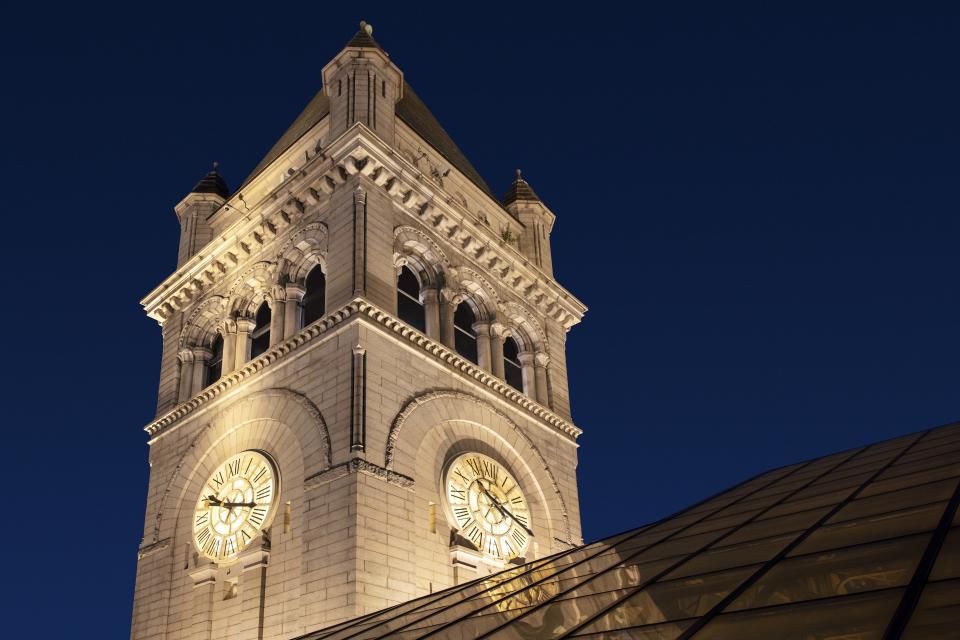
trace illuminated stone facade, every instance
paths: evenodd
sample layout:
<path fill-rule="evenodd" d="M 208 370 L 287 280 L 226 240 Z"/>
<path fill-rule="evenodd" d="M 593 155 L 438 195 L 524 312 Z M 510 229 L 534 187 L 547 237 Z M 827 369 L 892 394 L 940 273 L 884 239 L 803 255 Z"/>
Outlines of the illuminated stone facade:
<path fill-rule="evenodd" d="M 575 470 L 578 429 L 571 421 L 565 361 L 565 335 L 586 309 L 553 279 L 549 235 L 555 218 L 518 175 L 504 200 L 496 199 L 364 27 L 323 70 L 323 89 L 241 187 L 232 195 L 214 170 L 175 209 L 182 228 L 177 270 L 142 301 L 148 314 L 162 325 L 163 343 L 157 417 L 148 427 L 151 469 L 143 540 L 139 554 L 132 632 L 133 638 L 290 638 L 432 592 L 519 562 L 565 550 L 582 543 Z M 517 558 L 496 557 L 471 544 L 450 511 L 443 478 L 450 461 L 471 451 L 508 469 L 528 504 L 530 537 Z M 245 451 L 263 452 L 281 480 L 268 521 L 231 541 L 229 557 L 209 559 L 225 549 L 205 550 L 197 540 L 205 511 L 225 522 L 251 517 L 254 500 L 217 493 L 220 465 Z M 398 274 L 412 272 L 420 289 L 415 311 L 422 314 L 422 332 L 399 316 Z M 498 505 L 489 518 L 506 522 L 507 511 Z M 456 324 L 461 312 L 473 318 L 467 330 Z"/>

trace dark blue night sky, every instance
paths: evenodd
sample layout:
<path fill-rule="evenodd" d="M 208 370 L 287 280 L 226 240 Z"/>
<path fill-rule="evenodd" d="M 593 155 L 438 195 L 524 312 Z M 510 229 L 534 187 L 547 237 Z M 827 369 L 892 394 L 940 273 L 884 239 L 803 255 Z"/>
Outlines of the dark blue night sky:
<path fill-rule="evenodd" d="M 960 260 L 960 84 L 960 19 L 955 4 L 784 6 L 673 3 L 661 10 L 546 6 L 440 3 L 352 7 L 350 3 L 220 3 L 103 5 L 31 3 L 30 8 L 6 9 L 0 28 L 4 95 L 2 101 L 7 377 L 3 444 L 6 525 L 3 636 L 128 638 L 136 553 L 142 530 L 147 472 L 146 425 L 155 407 L 161 332 L 137 302 L 175 268 L 178 227 L 173 207 L 216 160 L 235 188 L 320 87 L 320 70 L 366 19 L 408 80 L 496 191 L 505 191 L 517 166 L 558 217 L 552 241 L 557 279 L 591 308 L 567 341 L 574 417 L 583 430 L 579 473 L 584 534 L 589 540 L 661 517 L 761 470 L 960 418 Z"/>

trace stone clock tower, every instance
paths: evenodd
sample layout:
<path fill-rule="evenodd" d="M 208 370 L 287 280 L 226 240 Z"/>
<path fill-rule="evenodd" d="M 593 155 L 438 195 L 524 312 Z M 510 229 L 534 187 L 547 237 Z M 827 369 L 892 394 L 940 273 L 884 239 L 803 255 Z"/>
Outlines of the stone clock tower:
<path fill-rule="evenodd" d="M 181 233 L 176 271 L 143 299 L 144 308 L 162 327 L 163 343 L 157 417 L 148 427 L 151 469 L 143 540 L 139 553 L 132 632 L 133 638 L 290 638 L 581 543 L 575 468 L 578 428 L 571 422 L 565 358 L 565 336 L 586 308 L 553 279 L 549 238 L 555 217 L 518 173 L 504 197 L 498 199 L 408 84 L 365 24 L 322 72 L 322 88 L 241 186 L 232 194 L 215 167 L 176 207 Z"/>

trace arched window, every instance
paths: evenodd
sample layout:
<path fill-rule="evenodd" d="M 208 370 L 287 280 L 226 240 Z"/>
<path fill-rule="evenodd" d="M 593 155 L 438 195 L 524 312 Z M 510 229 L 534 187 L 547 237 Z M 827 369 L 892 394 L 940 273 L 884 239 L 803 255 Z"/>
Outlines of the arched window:
<path fill-rule="evenodd" d="M 426 331 L 424 306 L 420 301 L 420 285 L 416 275 L 405 265 L 401 270 L 397 282 L 397 305 L 399 318 L 422 332 Z"/>
<path fill-rule="evenodd" d="M 454 342 L 456 351 L 463 356 L 475 364 L 478 362 L 477 351 L 477 338 L 473 326 L 475 322 L 475 315 L 467 302 L 461 302 L 455 310 L 454 319 Z"/>
<path fill-rule="evenodd" d="M 503 348 L 504 362 L 504 374 L 506 382 L 520 392 L 524 392 L 523 385 L 522 368 L 519 359 L 519 347 L 515 339 L 511 336 L 507 336 L 504 342 Z"/>
<path fill-rule="evenodd" d="M 267 351 L 270 345 L 270 337 L 271 309 L 267 303 L 263 302 L 257 310 L 255 318 L 255 327 L 250 335 L 252 340 L 251 349 L 251 358 L 255 358 Z"/>
<path fill-rule="evenodd" d="M 325 313 L 325 275 L 318 264 L 308 274 L 305 281 L 305 294 L 302 300 L 303 315 L 302 320 L 302 326 L 306 326 L 323 317 Z"/>
<path fill-rule="evenodd" d="M 224 343 L 222 336 L 218 333 L 212 345 L 212 355 L 209 361 L 206 376 L 205 386 L 208 386 L 219 380 L 222 374 L 223 347 Z"/>

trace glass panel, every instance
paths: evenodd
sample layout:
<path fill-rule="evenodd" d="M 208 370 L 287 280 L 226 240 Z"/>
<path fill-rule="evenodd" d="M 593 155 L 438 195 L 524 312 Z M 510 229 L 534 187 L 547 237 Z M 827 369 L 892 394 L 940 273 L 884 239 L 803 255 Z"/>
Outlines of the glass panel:
<path fill-rule="evenodd" d="M 706 551 L 692 558 L 664 578 L 671 579 L 702 573 L 710 572 L 764 562 L 772 558 L 796 537 L 794 535 L 786 535 L 737 545 L 720 547 Z"/>
<path fill-rule="evenodd" d="M 787 515 L 776 518 L 754 522 L 747 525 L 732 534 L 724 540 L 724 544 L 731 544 L 775 536 L 789 532 L 805 530 L 814 524 L 830 510 L 826 508 L 821 508 L 810 511 Z"/>
<path fill-rule="evenodd" d="M 869 516 L 880 513 L 896 511 L 906 508 L 948 499 L 951 495 L 957 483 L 957 480 L 947 480 L 921 485 L 898 491 L 861 498 L 853 501 L 831 518 L 831 523 Z"/>
<path fill-rule="evenodd" d="M 706 532 L 716 531 L 722 529 L 727 529 L 745 522 L 760 512 L 755 510 L 723 517 L 714 516 L 692 526 L 682 532 L 682 536 L 694 535 Z"/>
<path fill-rule="evenodd" d="M 944 640 L 950 638 L 956 638 L 960 629 L 960 579 L 946 582 L 926 585 L 915 610 L 901 639 L 906 640 Z"/>
<path fill-rule="evenodd" d="M 946 503 L 942 502 L 927 506 L 907 509 L 896 512 L 824 526 L 815 531 L 790 554 L 799 555 L 858 544 L 883 540 L 889 538 L 932 531 L 938 523 Z"/>
<path fill-rule="evenodd" d="M 779 505 L 770 509 L 763 517 L 768 518 L 779 516 L 825 506 L 834 506 L 840 503 L 855 490 L 851 487 L 845 489 L 797 500 L 792 500 Z"/>
<path fill-rule="evenodd" d="M 960 578 L 960 529 L 956 528 L 950 530 L 941 548 L 929 578 L 931 581 L 952 578 Z"/>
<path fill-rule="evenodd" d="M 622 601 L 615 609 L 584 628 L 583 633 L 611 629 L 613 623 L 623 627 L 630 627 L 701 616 L 708 611 L 752 573 L 756 567 L 752 567 L 700 577 L 693 577 L 656 584 Z"/>
<path fill-rule="evenodd" d="M 627 629 L 619 629 L 615 631 L 603 631 L 596 633 L 583 633 L 579 632 L 571 635 L 570 637 L 611 640 L 673 640 L 678 638 L 694 621 L 680 621 Z M 617 611 L 609 613 L 611 627 L 617 627 Z"/>
<path fill-rule="evenodd" d="M 854 547 L 842 550 L 799 557 L 781 561 L 736 600 L 726 611 L 732 611 L 844 595 L 906 585 L 931 535 L 923 535 L 911 538 Z"/>
<path fill-rule="evenodd" d="M 839 598 L 835 600 L 747 611 L 721 615 L 709 622 L 696 636 L 696 640 L 879 640 L 902 595 L 902 588 L 890 591 L 856 597 Z"/>

